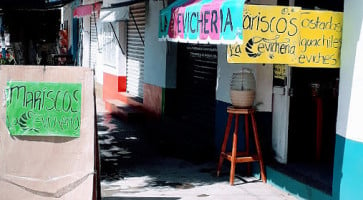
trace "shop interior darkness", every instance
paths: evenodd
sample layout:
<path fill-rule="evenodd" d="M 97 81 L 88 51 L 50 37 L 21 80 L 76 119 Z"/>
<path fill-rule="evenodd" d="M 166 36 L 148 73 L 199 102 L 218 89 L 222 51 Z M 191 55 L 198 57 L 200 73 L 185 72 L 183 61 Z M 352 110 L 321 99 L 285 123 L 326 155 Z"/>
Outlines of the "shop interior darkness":
<path fill-rule="evenodd" d="M 61 22 L 60 21 L 60 9 L 52 9 L 50 10 L 5 10 L 2 16 L 3 22 L 3 27 L 5 31 L 10 33 L 10 38 L 11 46 L 15 52 L 20 51 L 15 48 L 17 43 L 20 49 L 22 57 L 20 60 L 18 57 L 20 53 L 14 53 L 17 60 L 17 64 L 24 64 L 28 65 L 34 64 L 38 64 L 36 61 L 36 56 L 41 57 L 45 48 L 49 53 L 43 57 L 51 53 L 55 53 L 55 51 L 49 52 L 56 47 L 57 40 Z"/>
<path fill-rule="evenodd" d="M 64 6 L 65 5 L 75 0 L 1 0 L 0 3 L 0 9 L 4 10 L 9 9 L 51 9 Z"/>

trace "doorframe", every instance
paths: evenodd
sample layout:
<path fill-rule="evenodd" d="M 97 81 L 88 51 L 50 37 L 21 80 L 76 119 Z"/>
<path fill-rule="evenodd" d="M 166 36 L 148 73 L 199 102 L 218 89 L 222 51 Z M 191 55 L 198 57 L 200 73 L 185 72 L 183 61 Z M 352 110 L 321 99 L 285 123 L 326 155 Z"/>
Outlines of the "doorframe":
<path fill-rule="evenodd" d="M 286 164 L 288 160 L 288 146 L 289 124 L 290 100 L 290 96 L 292 92 L 290 88 L 291 84 L 291 68 L 287 64 L 286 66 L 284 86 L 273 86 L 273 94 L 272 117 L 272 148 L 275 152 L 274 159 L 281 163 Z"/>

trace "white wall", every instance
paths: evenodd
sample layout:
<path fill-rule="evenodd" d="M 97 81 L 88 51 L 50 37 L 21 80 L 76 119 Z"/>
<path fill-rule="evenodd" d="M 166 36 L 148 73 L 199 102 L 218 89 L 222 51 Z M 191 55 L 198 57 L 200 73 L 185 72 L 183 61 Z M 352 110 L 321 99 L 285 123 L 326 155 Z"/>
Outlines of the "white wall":
<path fill-rule="evenodd" d="M 149 4 L 147 16 L 147 23 L 145 29 L 145 43 L 144 66 L 144 82 L 150 84 L 165 88 L 167 87 L 166 82 L 166 68 L 167 42 L 163 41 L 158 41 L 159 16 L 159 12 L 163 7 L 162 1 L 149 1 Z"/>
<path fill-rule="evenodd" d="M 218 71 L 217 78 L 216 99 L 224 102 L 231 103 L 230 96 L 230 83 L 232 75 L 235 72 L 241 71 L 243 67 L 244 68 L 249 68 L 254 72 L 256 81 L 256 95 L 255 104 L 258 104 L 257 109 L 258 111 L 267 112 L 272 112 L 272 90 L 273 70 L 272 65 L 252 64 L 231 64 L 227 63 L 227 45 L 218 45 Z"/>
<path fill-rule="evenodd" d="M 64 24 L 67 23 L 68 25 L 68 34 L 69 38 L 68 43 L 68 48 L 66 49 L 69 49 L 73 42 L 73 28 L 72 24 L 73 20 L 73 11 L 74 3 L 69 3 L 63 7 L 63 21 L 60 23 Z"/>
<path fill-rule="evenodd" d="M 82 61 L 81 65 L 84 67 L 90 67 L 89 64 L 89 59 L 90 59 L 89 55 L 90 35 L 90 17 L 83 17 L 83 22 L 82 39 Z"/>
<path fill-rule="evenodd" d="M 98 52 L 97 55 L 97 57 L 95 69 L 95 81 L 100 84 L 103 85 L 103 73 L 104 69 L 103 71 L 102 58 L 102 53 Z"/>
<path fill-rule="evenodd" d="M 104 22 L 98 21 L 98 37 L 100 49 L 101 50 L 99 54 L 96 69 L 96 81 L 99 76 L 103 76 L 103 72 L 116 76 L 126 76 L 126 32 L 126 22 L 113 22 L 111 23 L 114 29 L 115 33 L 113 31 L 111 26 L 109 22 Z M 125 55 L 120 48 L 118 41 L 119 41 L 123 50 Z"/>
<path fill-rule="evenodd" d="M 363 4 L 361 0 L 346 0 L 344 4 L 343 32 L 341 54 L 341 60 L 340 77 L 338 110 L 337 123 L 337 134 L 353 140 L 363 142 L 363 135 L 362 133 L 363 127 L 362 119 L 363 107 L 363 43 L 362 39 L 363 35 L 362 25 L 363 21 Z"/>
<path fill-rule="evenodd" d="M 229 91 L 230 91 L 230 82 L 232 74 L 239 71 L 244 67 L 251 69 L 254 72 L 256 81 L 256 93 L 255 104 L 257 104 L 257 110 L 264 112 L 272 112 L 272 103 L 273 71 L 273 67 L 269 64 L 265 65 L 259 64 L 231 64 L 227 63 L 227 45 L 218 45 L 218 71 L 217 78 L 216 99 L 223 102 L 231 103 Z M 276 5 L 278 0 L 251 0 L 250 3 L 255 4 Z"/>
<path fill-rule="evenodd" d="M 90 36 L 90 17 L 88 16 L 86 16 L 82 18 L 83 22 L 82 39 L 82 61 L 81 65 L 84 67 L 90 67 L 89 64 L 89 58 L 90 60 L 89 54 Z M 96 2 L 96 0 L 83 0 L 83 4 L 81 5 L 86 5 L 91 4 Z"/>

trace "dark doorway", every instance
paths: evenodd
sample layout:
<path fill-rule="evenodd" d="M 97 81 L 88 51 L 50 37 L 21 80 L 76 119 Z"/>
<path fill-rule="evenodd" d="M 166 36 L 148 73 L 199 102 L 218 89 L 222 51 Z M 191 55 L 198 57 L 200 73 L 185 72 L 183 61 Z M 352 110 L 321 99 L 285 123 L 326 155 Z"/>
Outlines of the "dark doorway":
<path fill-rule="evenodd" d="M 293 90 L 293 95 L 290 99 L 290 111 L 289 134 L 289 161 L 309 161 L 307 162 L 315 161 L 332 163 L 334 155 L 334 147 L 337 110 L 338 85 L 339 75 L 339 69 L 331 69 L 293 68 L 291 76 L 291 87 Z M 321 143 L 317 144 L 319 141 L 318 134 L 321 134 Z M 318 156 L 319 149 L 317 149 L 320 144 L 320 154 Z"/>
<path fill-rule="evenodd" d="M 58 35 L 60 28 L 61 13 L 59 8 L 53 10 L 4 10 L 3 19 L 3 28 L 10 33 L 10 38 L 11 48 L 18 64 L 28 65 L 41 64 L 52 64 L 52 59 L 51 54 L 57 54 L 57 40 L 59 37 Z"/>
<path fill-rule="evenodd" d="M 215 120 L 215 97 L 216 89 L 217 67 L 217 47 L 213 45 L 187 44 L 180 43 L 178 46 L 177 80 L 178 114 L 181 120 L 185 121 L 199 127 L 203 127 L 203 129 L 214 130 Z"/>
<path fill-rule="evenodd" d="M 275 169 L 309 186 L 311 186 L 327 194 L 331 194 L 332 190 L 336 128 L 337 109 L 338 103 L 339 73 L 340 68 L 309 68 L 289 67 L 290 71 L 290 79 L 280 80 L 276 83 L 274 79 L 274 85 L 280 85 L 285 86 L 288 81 L 290 86 L 289 93 L 290 98 L 289 111 L 288 138 L 288 155 L 287 164 L 281 164 L 272 160 L 270 165 Z M 344 0 L 335 0 L 331 1 L 325 0 L 310 1 L 300 0 L 291 1 L 285 0 L 278 0 L 279 5 L 287 5 L 290 3 L 308 10 L 318 10 L 343 11 Z"/>
<path fill-rule="evenodd" d="M 215 124 L 216 88 L 218 51 L 216 45 L 187 44 L 183 43 L 177 43 L 177 52 L 176 89 L 171 93 L 167 93 L 165 100 L 166 104 L 165 109 L 166 114 L 165 119 L 172 121 L 173 127 L 172 126 L 173 133 L 169 132 L 165 137 L 172 137 L 171 139 L 176 144 L 169 144 L 170 149 L 175 149 L 176 153 L 183 157 L 187 157 L 199 162 L 213 158 L 215 154 L 214 140 Z"/>
<path fill-rule="evenodd" d="M 305 182 L 330 194 L 332 185 L 334 152 L 336 129 L 336 124 L 338 97 L 339 75 L 339 69 L 292 68 L 291 73 L 291 86 L 293 94 L 290 98 L 289 140 L 288 144 L 288 168 L 293 171 L 294 175 L 300 178 Z"/>

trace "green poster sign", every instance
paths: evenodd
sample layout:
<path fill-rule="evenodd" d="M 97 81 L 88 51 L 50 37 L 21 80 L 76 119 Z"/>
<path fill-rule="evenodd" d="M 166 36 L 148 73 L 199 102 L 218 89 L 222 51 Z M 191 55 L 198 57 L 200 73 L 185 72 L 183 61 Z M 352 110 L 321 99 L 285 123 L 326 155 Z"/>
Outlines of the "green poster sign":
<path fill-rule="evenodd" d="M 11 135 L 16 136 L 52 136 L 75 137 L 80 137 L 81 110 L 81 83 L 61 83 L 39 82 L 29 82 L 11 81 L 7 83 L 6 102 L 6 124 Z"/>

